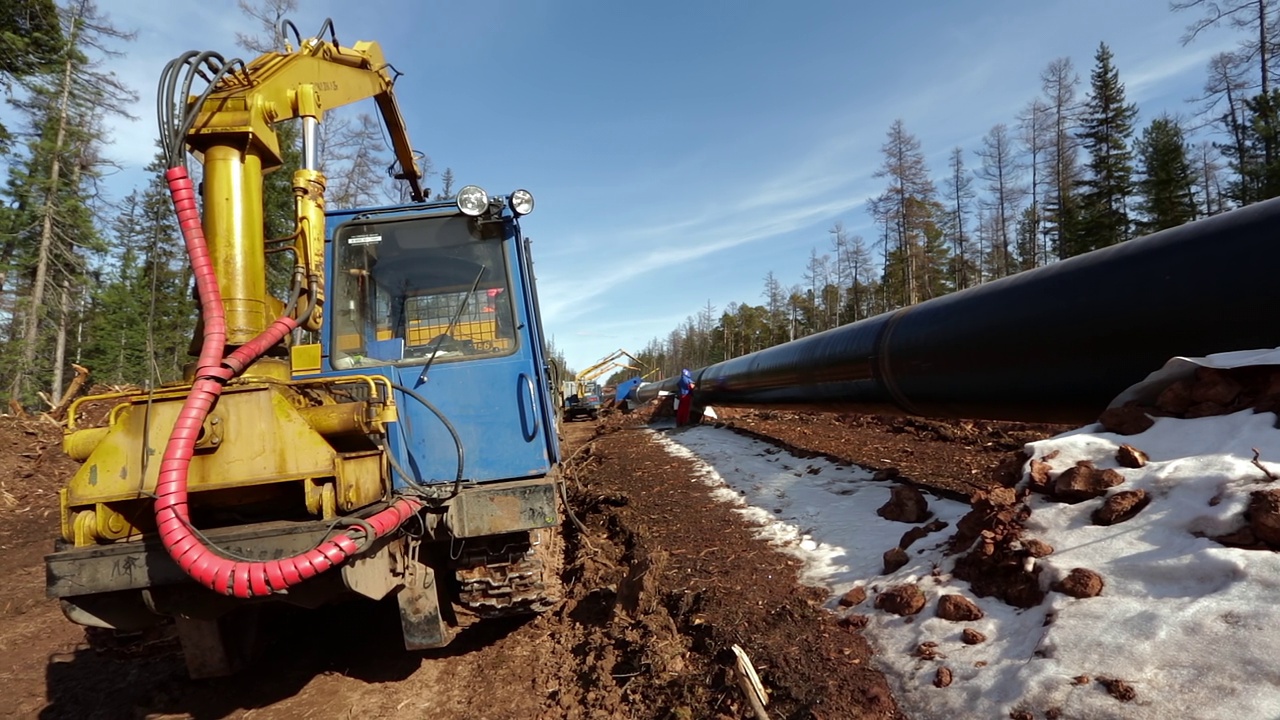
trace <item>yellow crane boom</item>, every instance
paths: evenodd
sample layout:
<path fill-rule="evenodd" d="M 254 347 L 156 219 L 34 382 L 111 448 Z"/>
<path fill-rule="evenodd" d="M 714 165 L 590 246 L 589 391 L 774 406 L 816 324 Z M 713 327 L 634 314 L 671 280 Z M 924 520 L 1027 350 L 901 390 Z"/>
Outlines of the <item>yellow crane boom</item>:
<path fill-rule="evenodd" d="M 202 162 L 205 231 L 226 309 L 229 345 L 240 345 L 259 334 L 277 314 L 266 284 L 263 212 L 263 174 L 281 167 L 283 159 L 275 124 L 299 117 L 302 121 L 304 159 L 292 182 L 297 207 L 294 247 L 309 295 L 310 315 L 298 319 L 304 329 L 319 330 L 324 296 L 325 177 L 318 169 L 318 130 L 324 111 L 373 97 L 385 124 L 398 162 L 415 201 L 422 200 L 421 171 L 411 147 L 405 122 L 392 89 L 396 79 L 378 43 L 361 41 L 348 48 L 319 37 L 302 40 L 297 49 L 263 54 L 241 69 L 225 73 L 202 99 L 193 99 L 194 120 L 186 130 L 185 143 Z"/>

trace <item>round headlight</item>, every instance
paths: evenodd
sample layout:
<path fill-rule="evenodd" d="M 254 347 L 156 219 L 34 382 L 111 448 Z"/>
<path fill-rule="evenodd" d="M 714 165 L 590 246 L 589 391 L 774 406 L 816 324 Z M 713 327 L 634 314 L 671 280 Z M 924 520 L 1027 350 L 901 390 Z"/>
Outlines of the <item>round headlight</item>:
<path fill-rule="evenodd" d="M 484 213 L 488 206 L 489 200 L 484 190 L 477 186 L 467 185 L 460 189 L 456 197 L 457 206 L 461 212 L 469 216 L 475 217 Z"/>
<path fill-rule="evenodd" d="M 528 215 L 534 207 L 534 200 L 532 195 L 529 191 L 522 189 L 518 189 L 511 194 L 509 198 L 509 205 L 513 213 L 518 216 Z"/>

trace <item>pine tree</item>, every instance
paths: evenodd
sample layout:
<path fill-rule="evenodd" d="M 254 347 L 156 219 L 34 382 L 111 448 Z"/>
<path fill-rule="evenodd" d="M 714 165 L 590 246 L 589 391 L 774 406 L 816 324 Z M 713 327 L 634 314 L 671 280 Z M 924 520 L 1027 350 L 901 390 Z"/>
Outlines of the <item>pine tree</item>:
<path fill-rule="evenodd" d="M 819 255 L 816 248 L 812 248 L 803 278 L 807 281 L 806 296 L 807 300 L 806 325 L 810 331 L 817 332 L 828 329 L 831 325 L 832 309 L 825 301 L 825 291 L 830 282 L 830 257 L 826 255 Z"/>
<path fill-rule="evenodd" d="M 447 166 L 441 175 L 441 190 L 435 195 L 434 199 L 438 201 L 446 201 L 454 198 L 455 192 L 453 187 L 455 179 L 452 169 Z"/>
<path fill-rule="evenodd" d="M 110 73 L 99 68 L 103 39 L 128 39 L 132 36 L 113 28 L 90 0 L 76 0 L 59 11 L 62 42 L 57 62 L 28 83 L 29 95 L 16 105 L 30 120 L 33 132 L 23 159 L 9 175 L 8 193 L 17 208 L 13 218 L 15 231 L 0 244 L 0 261 L 5 265 L 0 281 L 13 286 L 11 268 L 22 286 L 17 295 L 23 301 L 11 308 L 20 323 L 6 348 L 5 376 L 12 400 L 28 404 L 36 398 L 35 377 L 48 374 L 51 400 L 61 393 L 62 363 L 54 360 L 66 350 L 65 334 L 70 324 L 71 298 L 77 296 L 86 265 L 81 253 L 101 247 L 89 205 L 94 194 L 90 185 L 106 162 L 99 151 L 105 136 L 102 119 L 111 113 L 120 113 L 136 96 Z"/>
<path fill-rule="evenodd" d="M 884 163 L 874 176 L 888 179 L 889 185 L 881 195 L 871 200 L 868 207 L 874 219 L 882 225 L 886 242 L 884 283 L 889 304 L 898 307 L 914 304 L 935 295 L 938 281 L 945 276 L 945 262 L 938 266 L 939 254 L 929 244 L 928 231 L 936 229 L 939 210 L 935 189 L 918 139 L 906 131 L 903 121 L 899 119 L 892 124 L 882 149 Z"/>
<path fill-rule="evenodd" d="M 1011 250 L 1015 242 L 1016 226 L 1019 206 L 1027 194 L 1021 182 L 1021 168 L 1016 161 L 1014 143 L 1006 125 L 1001 123 L 994 126 L 983 139 L 982 149 L 978 153 L 983 163 L 978 176 L 987 181 L 989 217 L 994 221 L 994 233 L 988 265 L 994 278 L 1004 277 L 1016 271 L 1017 267 Z"/>
<path fill-rule="evenodd" d="M 1137 196 L 1136 208 L 1141 216 L 1136 228 L 1140 234 L 1147 234 L 1195 220 L 1197 211 L 1193 188 L 1196 182 L 1189 157 L 1190 152 L 1182 129 L 1178 122 L 1167 114 L 1152 120 L 1137 144 L 1140 179 L 1136 182 Z"/>
<path fill-rule="evenodd" d="M 1014 271 L 1018 272 L 1033 269 L 1037 266 L 1039 232 L 1038 219 L 1034 203 L 1023 209 L 1018 218 L 1015 236 L 1015 245 L 1016 249 Z"/>
<path fill-rule="evenodd" d="M 1258 96 L 1269 97 L 1273 89 L 1272 77 L 1275 71 L 1276 48 L 1280 46 L 1280 22 L 1276 19 L 1276 0 L 1174 0 L 1170 6 L 1177 11 L 1195 9 L 1203 10 L 1204 14 L 1188 26 L 1181 41 L 1186 46 L 1207 29 L 1225 25 L 1242 32 L 1237 51 L 1215 55 L 1210 64 L 1210 79 L 1206 89 L 1206 107 L 1211 110 L 1225 96 L 1228 107 L 1223 117 L 1236 134 L 1237 150 L 1243 150 L 1239 135 L 1245 124 L 1241 119 L 1242 110 L 1230 96 L 1233 89 L 1236 93 L 1235 101 L 1244 102 L 1243 88 L 1253 88 Z M 1257 153 L 1262 165 L 1269 165 L 1280 160 L 1280 139 L 1275 132 L 1265 131 L 1255 136 Z"/>
<path fill-rule="evenodd" d="M 1226 211 L 1224 200 L 1225 192 L 1222 186 L 1220 155 L 1212 142 L 1206 140 L 1200 142 L 1196 148 L 1195 156 L 1196 172 L 1199 184 L 1199 215 L 1207 217 Z"/>
<path fill-rule="evenodd" d="M 948 209 L 944 225 L 945 230 L 952 243 L 950 270 L 953 286 L 959 290 L 981 283 L 981 278 L 974 253 L 972 237 L 968 233 L 968 220 L 975 195 L 972 186 L 972 178 L 965 166 L 962 147 L 955 147 L 949 156 L 948 171 L 944 187 Z"/>
<path fill-rule="evenodd" d="M 1127 204 L 1133 189 L 1133 160 L 1130 146 L 1137 107 L 1125 102 L 1125 93 L 1109 47 L 1102 43 L 1095 56 L 1095 67 L 1091 75 L 1091 90 L 1078 134 L 1088 155 L 1088 173 L 1082 182 L 1081 217 L 1078 231 L 1067 237 L 1063 247 L 1067 255 L 1071 256 L 1119 243 L 1131 237 L 1132 229 Z"/>
<path fill-rule="evenodd" d="M 1027 165 L 1030 175 L 1028 190 L 1030 205 L 1028 218 L 1032 225 L 1033 235 L 1030 243 L 1019 242 L 1019 258 L 1021 266 L 1024 270 L 1046 264 L 1049 262 L 1047 247 L 1041 247 L 1040 239 L 1044 234 L 1042 226 L 1042 195 L 1044 188 L 1046 160 L 1053 146 L 1052 123 L 1050 108 L 1041 98 L 1035 98 L 1028 105 L 1019 119 L 1020 127 L 1020 140 L 1027 159 Z"/>
<path fill-rule="evenodd" d="M 1065 239 L 1073 235 L 1079 223 L 1078 185 L 1079 181 L 1078 142 L 1074 135 L 1079 113 L 1076 95 L 1079 79 L 1069 58 L 1064 57 L 1053 60 L 1041 74 L 1042 87 L 1050 123 L 1048 131 L 1052 136 L 1047 161 L 1050 171 L 1047 180 L 1048 186 L 1043 210 L 1044 232 L 1048 244 L 1060 259 L 1069 256 L 1064 248 Z"/>
<path fill-rule="evenodd" d="M 766 301 L 768 337 L 768 345 L 777 344 L 786 334 L 786 293 L 773 271 L 769 271 L 764 278 L 765 285 L 762 294 Z"/>
<path fill-rule="evenodd" d="M 1221 148 L 1227 156 L 1229 166 L 1235 173 L 1235 178 L 1227 185 L 1227 194 L 1237 205 L 1245 205 L 1280 196 L 1280 153 L 1273 155 L 1271 160 L 1267 159 L 1267 148 L 1274 145 L 1280 148 L 1280 89 L 1275 89 L 1268 95 L 1260 95 L 1245 101 L 1242 133 L 1243 145 L 1240 150 L 1227 145 Z"/>
<path fill-rule="evenodd" d="M 7 92 L 16 84 L 48 71 L 58 60 L 65 41 L 58 20 L 58 12 L 53 0 L 0 0 L 0 84 Z M 0 123 L 0 153 L 7 153 L 13 139 L 8 129 Z"/>

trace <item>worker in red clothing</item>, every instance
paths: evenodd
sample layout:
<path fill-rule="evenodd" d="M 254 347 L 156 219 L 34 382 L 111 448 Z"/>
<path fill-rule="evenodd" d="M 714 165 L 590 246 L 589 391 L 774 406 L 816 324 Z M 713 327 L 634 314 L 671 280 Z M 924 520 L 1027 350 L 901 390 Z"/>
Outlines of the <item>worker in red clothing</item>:
<path fill-rule="evenodd" d="M 692 403 L 692 391 L 696 386 L 692 379 L 689 369 L 683 369 L 680 376 L 678 383 L 677 426 L 682 426 L 690 424 L 690 415 Z"/>

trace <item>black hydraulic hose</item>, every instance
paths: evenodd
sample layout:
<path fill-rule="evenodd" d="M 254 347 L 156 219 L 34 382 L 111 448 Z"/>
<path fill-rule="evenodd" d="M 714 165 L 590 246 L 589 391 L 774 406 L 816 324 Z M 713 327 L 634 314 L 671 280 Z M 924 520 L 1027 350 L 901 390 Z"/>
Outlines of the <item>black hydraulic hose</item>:
<path fill-rule="evenodd" d="M 699 405 L 762 406 L 1043 422 L 1092 422 L 1117 394 L 1161 367 L 1169 358 L 1280 346 L 1280 325 L 1271 318 L 1280 301 L 1275 269 L 1280 266 L 1280 245 L 1275 236 L 1280 223 L 1280 199 L 1275 199 L 1100 250 L 710 366 L 695 372 L 694 402 Z M 646 397 L 675 389 L 676 377 L 644 387 Z"/>
<path fill-rule="evenodd" d="M 287 44 L 289 39 L 288 32 L 291 29 L 298 48 L 302 46 L 302 41 L 299 30 L 296 25 L 290 19 L 281 19 L 277 27 L 277 35 L 282 45 Z"/>
<path fill-rule="evenodd" d="M 438 408 L 419 393 L 400 384 L 392 383 L 391 387 L 411 397 L 436 415 L 450 434 L 455 444 L 457 456 L 457 471 L 452 494 L 440 500 L 451 499 L 459 494 L 464 474 L 465 458 L 465 450 L 459 434 L 454 426 Z"/>

